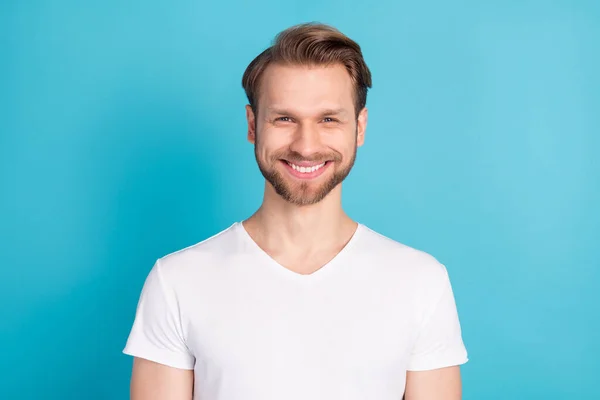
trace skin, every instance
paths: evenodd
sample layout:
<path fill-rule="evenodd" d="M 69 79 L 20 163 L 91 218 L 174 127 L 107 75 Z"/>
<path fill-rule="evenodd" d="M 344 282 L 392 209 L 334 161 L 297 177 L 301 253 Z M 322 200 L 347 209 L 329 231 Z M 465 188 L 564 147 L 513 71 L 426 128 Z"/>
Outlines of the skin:
<path fill-rule="evenodd" d="M 192 400 L 193 396 L 194 374 L 193 370 L 185 370 L 171 367 L 157 363 L 141 358 L 135 357 L 133 364 L 132 375 L 130 385 L 130 400 Z"/>
<path fill-rule="evenodd" d="M 356 151 L 364 142 L 368 112 L 365 107 L 357 117 L 354 109 L 353 84 L 346 70 L 340 65 L 329 67 L 306 67 L 271 65 L 264 71 L 257 114 L 247 105 L 248 139 L 255 147 L 255 156 L 260 169 L 266 179 L 262 206 L 243 224 L 249 234 L 272 258 L 285 267 L 300 274 L 311 274 L 332 259 L 350 239 L 358 225 L 348 217 L 341 207 L 341 184 L 331 185 L 347 175 L 354 161 Z M 291 174 L 284 161 L 317 163 L 328 161 L 321 175 L 313 179 L 299 179 Z M 278 194 L 277 186 L 285 188 L 289 193 L 288 197 Z"/>
<path fill-rule="evenodd" d="M 354 88 L 351 78 L 343 66 L 287 66 L 273 64 L 264 71 L 256 113 L 247 105 L 246 112 L 248 127 L 247 138 L 254 146 L 256 160 L 265 180 L 263 203 L 252 216 L 243 222 L 245 228 L 256 243 L 281 265 L 298 274 L 312 274 L 333 258 L 346 245 L 358 226 L 341 208 L 341 183 L 352 168 L 358 147 L 363 146 L 369 111 L 365 107 L 357 113 L 354 106 Z M 193 371 L 179 370 L 136 358 L 133 371 L 130 397 L 134 400 L 191 400 L 193 391 Z M 405 400 L 461 400 L 461 382 L 459 366 L 428 371 L 407 372 Z M 295 176 L 286 162 L 308 165 L 320 164 L 328 161 L 319 176 L 309 179 Z"/>

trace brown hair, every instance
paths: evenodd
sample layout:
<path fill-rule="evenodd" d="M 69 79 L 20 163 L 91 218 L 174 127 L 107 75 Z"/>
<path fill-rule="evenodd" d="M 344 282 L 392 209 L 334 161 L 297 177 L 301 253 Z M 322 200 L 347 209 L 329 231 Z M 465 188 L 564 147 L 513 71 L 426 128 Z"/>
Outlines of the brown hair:
<path fill-rule="evenodd" d="M 248 66 L 243 75 L 242 84 L 251 107 L 255 114 L 257 113 L 258 97 L 260 80 L 267 66 L 272 63 L 278 63 L 286 65 L 301 65 L 305 66 L 328 65 L 339 63 L 345 66 L 354 84 L 355 90 L 355 109 L 356 117 L 366 104 L 367 92 L 372 84 L 370 71 L 365 62 L 359 45 L 335 28 L 324 24 L 316 23 L 305 23 L 290 27 L 277 35 L 272 45 L 256 57 Z"/>

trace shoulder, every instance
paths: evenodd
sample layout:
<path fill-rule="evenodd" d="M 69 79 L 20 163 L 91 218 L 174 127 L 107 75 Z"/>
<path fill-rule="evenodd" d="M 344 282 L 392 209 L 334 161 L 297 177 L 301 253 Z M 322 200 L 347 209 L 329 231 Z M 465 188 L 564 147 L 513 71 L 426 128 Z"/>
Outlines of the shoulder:
<path fill-rule="evenodd" d="M 188 279 L 199 273 L 210 273 L 210 269 L 222 265 L 240 250 L 240 245 L 238 227 L 238 222 L 201 241 L 189 246 L 163 256 L 158 259 L 155 266 L 160 269 L 161 273 L 167 281 L 174 282 Z"/>
<path fill-rule="evenodd" d="M 389 273 L 399 277 L 403 280 L 407 280 L 419 286 L 435 287 L 444 286 L 448 278 L 448 273 L 445 265 L 433 255 L 423 250 L 413 247 L 384 235 L 362 224 L 362 240 L 360 241 L 362 246 L 361 252 L 362 256 L 367 258 L 369 264 L 379 269 L 383 269 Z"/>

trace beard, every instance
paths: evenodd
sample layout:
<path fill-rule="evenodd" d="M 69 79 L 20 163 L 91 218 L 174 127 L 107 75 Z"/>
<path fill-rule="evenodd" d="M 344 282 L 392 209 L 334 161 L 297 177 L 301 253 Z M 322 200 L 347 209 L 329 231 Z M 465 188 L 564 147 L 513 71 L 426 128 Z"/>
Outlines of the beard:
<path fill-rule="evenodd" d="M 259 159 L 257 149 L 257 142 L 255 142 L 255 156 L 259 169 L 264 177 L 272 186 L 277 194 L 290 203 L 300 206 L 305 206 L 315 204 L 322 200 L 337 186 L 342 183 L 349 174 L 354 164 L 356 157 L 357 149 L 356 142 L 351 157 L 344 166 L 340 164 L 343 160 L 342 155 L 338 152 L 326 154 L 322 153 L 316 154 L 309 158 L 303 157 L 296 152 L 290 151 L 280 152 L 271 156 L 268 163 L 264 163 Z M 284 160 L 292 162 L 297 162 L 308 161 L 318 163 L 327 161 L 333 164 L 328 168 L 334 168 L 333 175 L 324 182 L 319 184 L 312 182 L 302 182 L 294 181 L 290 178 L 284 177 L 282 173 L 277 170 L 276 165 Z"/>

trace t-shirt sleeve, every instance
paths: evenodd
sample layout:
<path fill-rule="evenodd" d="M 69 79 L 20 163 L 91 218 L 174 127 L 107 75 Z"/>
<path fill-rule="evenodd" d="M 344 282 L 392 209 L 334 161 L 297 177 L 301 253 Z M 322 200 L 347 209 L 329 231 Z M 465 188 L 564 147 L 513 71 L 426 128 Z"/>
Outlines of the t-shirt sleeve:
<path fill-rule="evenodd" d="M 157 261 L 145 280 L 137 306 L 134 322 L 122 353 L 145 359 L 169 366 L 182 369 L 194 369 L 195 359 L 185 342 L 179 307 L 173 289 L 165 282 L 162 274 L 160 261 Z"/>
<path fill-rule="evenodd" d="M 441 295 L 433 302 L 433 306 L 425 317 L 410 356 L 407 371 L 422 371 L 464 364 L 468 361 L 467 352 L 462 339 L 462 334 L 453 292 L 446 268 L 443 267 L 443 278 L 441 288 Z"/>

